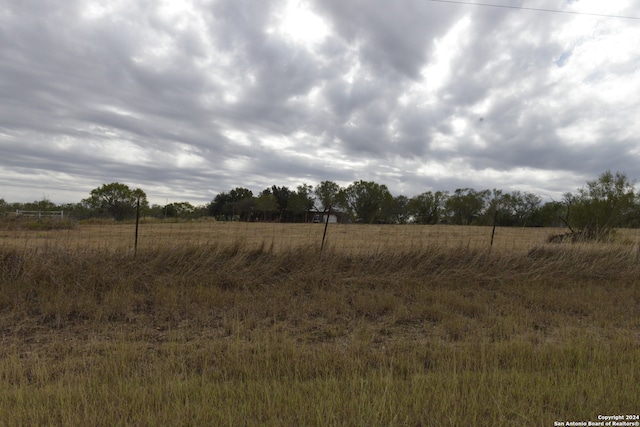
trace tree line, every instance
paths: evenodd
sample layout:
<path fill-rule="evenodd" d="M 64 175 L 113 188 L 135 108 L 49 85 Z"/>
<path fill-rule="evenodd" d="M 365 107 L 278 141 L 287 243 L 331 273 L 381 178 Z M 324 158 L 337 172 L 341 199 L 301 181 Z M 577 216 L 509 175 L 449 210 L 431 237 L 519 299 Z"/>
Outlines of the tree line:
<path fill-rule="evenodd" d="M 623 173 L 607 171 L 574 192 L 564 193 L 562 200 L 542 202 L 542 198 L 530 192 L 461 188 L 454 191 L 427 191 L 413 197 L 392 194 L 386 185 L 370 181 L 358 180 L 344 188 L 332 181 L 323 181 L 317 185 L 301 184 L 294 189 L 284 186 L 270 186 L 256 194 L 244 187 L 239 187 L 217 194 L 209 204 L 195 207 L 188 202 L 177 202 L 164 205 L 149 205 L 145 191 L 118 182 L 103 185 L 91 191 L 89 197 L 78 203 L 57 205 L 46 199 L 29 203 L 8 203 L 0 198 L 0 212 L 11 212 L 15 210 L 64 210 L 66 214 L 78 219 L 101 217 L 123 220 L 134 217 L 139 203 L 141 214 L 148 217 L 190 219 L 210 216 L 222 221 L 317 222 L 327 214 L 335 215 L 339 222 L 377 224 L 436 224 L 522 226 L 565 226 L 573 230 L 599 230 L 620 227 L 637 227 L 640 223 L 640 201 L 633 182 Z"/>

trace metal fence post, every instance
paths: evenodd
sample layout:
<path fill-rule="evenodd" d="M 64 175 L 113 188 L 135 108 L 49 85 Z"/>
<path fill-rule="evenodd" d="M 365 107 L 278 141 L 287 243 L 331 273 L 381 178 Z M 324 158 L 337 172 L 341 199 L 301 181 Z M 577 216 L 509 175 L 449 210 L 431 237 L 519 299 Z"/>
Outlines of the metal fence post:
<path fill-rule="evenodd" d="M 137 255 L 138 237 L 139 219 L 140 215 L 140 197 L 139 195 L 137 199 L 136 214 L 136 222 L 135 233 L 134 252 L 134 256 L 136 256 Z"/>

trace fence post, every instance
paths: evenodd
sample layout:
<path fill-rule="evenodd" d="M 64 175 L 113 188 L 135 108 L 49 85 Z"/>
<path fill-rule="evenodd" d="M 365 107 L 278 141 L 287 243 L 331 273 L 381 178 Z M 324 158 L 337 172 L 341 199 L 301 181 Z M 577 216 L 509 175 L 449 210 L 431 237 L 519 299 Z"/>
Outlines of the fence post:
<path fill-rule="evenodd" d="M 329 204 L 327 215 L 325 222 L 325 225 L 322 239 L 321 248 L 321 254 L 322 254 L 324 246 L 327 230 L 330 216 L 331 212 L 331 204 Z"/>
<path fill-rule="evenodd" d="M 138 255 L 137 254 L 138 238 L 139 218 L 140 214 L 140 197 L 139 195 L 137 199 L 136 214 L 136 222 L 135 233 L 134 252 L 134 256 Z"/>
<path fill-rule="evenodd" d="M 495 232 L 497 221 L 498 212 L 498 208 L 497 206 L 494 212 L 493 225 L 492 231 L 490 244 L 490 248 L 492 248 L 494 239 Z"/>

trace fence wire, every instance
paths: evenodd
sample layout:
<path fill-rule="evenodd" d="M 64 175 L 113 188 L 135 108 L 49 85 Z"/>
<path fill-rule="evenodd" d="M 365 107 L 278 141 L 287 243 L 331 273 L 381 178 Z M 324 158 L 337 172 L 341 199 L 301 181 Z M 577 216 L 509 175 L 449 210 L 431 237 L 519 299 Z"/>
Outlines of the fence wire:
<path fill-rule="evenodd" d="M 549 236 L 565 233 L 569 230 L 558 228 L 533 228 L 497 227 L 492 241 L 492 227 L 443 225 L 392 225 L 328 224 L 324 250 L 356 254 L 378 253 L 388 251 L 413 251 L 436 247 L 458 248 L 499 251 L 528 251 L 537 246 L 548 244 Z M 280 223 L 201 221 L 183 222 L 169 222 L 145 219 L 139 223 L 138 251 L 144 250 L 185 246 L 203 246 L 239 244 L 249 249 L 260 247 L 272 251 L 297 249 L 320 250 L 325 224 L 309 223 L 302 224 Z M 135 252 L 135 222 L 99 222 L 74 223 L 67 229 L 47 229 L 26 223 L 26 226 L 0 229 L 0 246 L 40 250 L 78 250 L 93 249 L 109 251 Z M 636 245 L 640 243 L 640 230 L 626 229 L 615 232 L 614 237 L 616 243 Z"/>

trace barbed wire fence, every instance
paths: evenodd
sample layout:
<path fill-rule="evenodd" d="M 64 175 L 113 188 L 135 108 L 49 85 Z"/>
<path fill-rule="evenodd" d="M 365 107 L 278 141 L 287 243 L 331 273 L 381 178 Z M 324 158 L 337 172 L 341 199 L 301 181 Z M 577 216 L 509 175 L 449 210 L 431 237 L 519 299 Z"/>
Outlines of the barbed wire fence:
<path fill-rule="evenodd" d="M 122 222 L 102 220 L 72 221 L 68 228 L 60 228 L 39 226 L 37 221 L 12 227 L 0 227 L 0 246 L 17 248 L 32 249 L 39 251 L 64 249 L 79 250 L 121 251 L 135 255 L 136 251 L 154 250 L 164 248 L 240 245 L 250 249 L 261 248 L 267 251 L 278 251 L 294 249 L 336 251 L 348 254 L 367 254 L 382 253 L 386 251 L 405 252 L 437 247 L 500 251 L 528 251 L 537 246 L 548 244 L 549 236 L 568 232 L 565 228 L 504 227 L 444 225 L 419 225 L 415 224 L 397 225 L 383 224 L 297 223 L 217 221 L 213 219 L 188 221 L 141 218 L 138 225 L 134 221 Z M 638 245 L 640 241 L 639 231 L 635 229 L 623 229 L 616 232 L 616 241 L 624 243 Z"/>
<path fill-rule="evenodd" d="M 74 221 L 62 212 L 17 211 L 0 223 L 0 245 L 40 250 L 59 249 L 122 251 L 136 255 L 139 248 L 143 250 L 163 248 L 239 245 L 251 250 L 257 248 L 270 251 L 294 250 L 300 248 L 306 250 L 330 250 L 351 254 L 416 251 L 434 247 L 496 251 L 528 251 L 535 247 L 549 243 L 551 236 L 557 236 L 567 232 L 565 228 L 531 227 L 496 227 L 498 214 L 496 209 L 492 226 L 482 226 L 395 224 L 346 224 L 329 221 L 331 210 L 326 216 L 319 215 L 323 220 L 304 223 L 293 223 L 246 221 L 218 221 L 210 217 L 193 220 L 140 217 L 140 200 L 138 199 L 135 221 L 115 221 L 100 219 Z M 616 242 L 640 246 L 640 231 L 636 229 L 624 229 L 617 233 Z"/>

